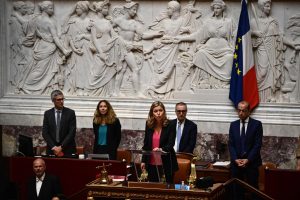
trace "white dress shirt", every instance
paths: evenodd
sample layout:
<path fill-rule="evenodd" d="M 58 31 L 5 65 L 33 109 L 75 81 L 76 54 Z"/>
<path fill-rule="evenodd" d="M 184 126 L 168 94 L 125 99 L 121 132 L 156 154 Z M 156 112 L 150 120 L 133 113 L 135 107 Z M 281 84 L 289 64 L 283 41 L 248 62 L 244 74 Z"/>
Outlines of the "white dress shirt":
<path fill-rule="evenodd" d="M 41 178 L 36 177 L 36 188 L 37 196 L 39 196 L 39 193 L 42 186 L 43 181 L 45 177 L 45 172 Z"/>

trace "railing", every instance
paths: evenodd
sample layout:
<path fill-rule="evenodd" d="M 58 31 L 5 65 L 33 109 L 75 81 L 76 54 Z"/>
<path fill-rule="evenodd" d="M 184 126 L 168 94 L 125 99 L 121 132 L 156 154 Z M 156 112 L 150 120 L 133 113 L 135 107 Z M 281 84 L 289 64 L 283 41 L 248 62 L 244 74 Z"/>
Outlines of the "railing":
<path fill-rule="evenodd" d="M 236 196 L 237 190 L 239 194 L 243 196 L 241 197 L 246 200 L 258 199 L 263 200 L 274 200 L 274 199 L 255 188 L 243 181 L 235 178 L 232 178 L 223 184 L 225 191 L 226 199 L 235 200 L 240 200 L 241 196 Z"/>

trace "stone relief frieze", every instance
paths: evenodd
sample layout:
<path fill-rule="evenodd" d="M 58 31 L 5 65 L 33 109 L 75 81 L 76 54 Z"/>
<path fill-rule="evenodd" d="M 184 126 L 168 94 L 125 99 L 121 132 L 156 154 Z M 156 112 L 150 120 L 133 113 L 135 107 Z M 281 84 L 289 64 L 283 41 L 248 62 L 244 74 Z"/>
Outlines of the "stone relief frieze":
<path fill-rule="evenodd" d="M 9 32 L 9 92 L 16 94 L 28 94 L 47 95 L 54 89 L 62 89 L 67 95 L 76 96 L 122 97 L 173 99 L 175 93 L 182 93 L 199 94 L 199 91 L 213 91 L 228 90 L 232 65 L 234 44 L 238 20 L 236 12 L 240 9 L 233 9 L 234 4 L 228 4 L 221 0 L 214 0 L 210 2 L 179 1 L 152 2 L 152 7 L 143 1 L 137 2 L 129 0 L 123 1 L 65 1 L 63 5 L 68 5 L 68 9 L 58 7 L 62 1 L 12 1 L 8 20 Z M 285 24 L 279 24 L 278 16 L 273 16 L 272 9 L 276 4 L 272 5 L 271 0 L 259 0 L 256 4 L 249 7 L 251 30 L 260 98 L 261 102 L 300 102 L 300 76 L 299 72 L 300 60 L 299 54 L 300 44 L 300 13 L 287 13 Z M 144 12 L 148 9 L 153 11 Z"/>

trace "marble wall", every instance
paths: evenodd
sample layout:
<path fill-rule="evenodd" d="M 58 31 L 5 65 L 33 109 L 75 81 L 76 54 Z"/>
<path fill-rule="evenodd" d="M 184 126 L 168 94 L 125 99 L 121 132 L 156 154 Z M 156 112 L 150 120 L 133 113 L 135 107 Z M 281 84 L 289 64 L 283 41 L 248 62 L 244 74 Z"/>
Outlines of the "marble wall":
<path fill-rule="evenodd" d="M 263 143 L 261 152 L 263 161 L 276 163 L 279 168 L 290 169 L 296 169 L 296 152 L 298 139 L 299 138 L 266 136 L 263 139 Z M 228 135 L 220 133 L 219 134 L 213 133 L 198 133 L 197 138 L 196 146 L 194 150 L 195 155 L 204 160 L 209 160 L 211 161 L 219 158 L 221 160 L 229 160 L 229 154 L 227 146 L 228 139 Z M 8 156 L 13 155 L 16 151 L 16 138 L 18 134 L 22 134 L 32 136 L 34 146 L 46 146 L 41 134 L 41 127 L 8 126 L 4 126 L 3 129 L 4 134 L 3 137 L 4 141 L 3 148 L 3 154 Z M 119 148 L 126 149 L 141 149 L 143 143 L 144 131 L 122 130 L 121 142 Z M 89 128 L 81 128 L 77 129 L 76 142 L 78 146 L 83 146 L 86 154 L 92 153 L 94 138 L 93 130 Z"/>
<path fill-rule="evenodd" d="M 66 97 L 65 105 L 75 110 L 77 118 L 77 144 L 85 146 L 87 152 L 91 152 L 93 137 L 91 131 L 93 113 L 99 100 L 104 98 L 110 101 L 122 123 L 122 147 L 141 148 L 145 121 L 150 106 L 153 101 L 158 99 L 164 101 L 169 119 L 175 118 L 174 106 L 177 101 L 184 101 L 188 103 L 188 118 L 197 123 L 199 132 L 195 154 L 206 159 L 213 159 L 218 152 L 217 148 L 226 146 L 228 134 L 229 123 L 237 118 L 234 108 L 228 97 L 230 76 L 236 30 L 240 9 L 240 0 L 225 1 L 226 8 L 222 1 L 182 1 L 178 2 L 160 1 L 100 1 L 96 3 L 85 1 L 80 2 L 71 0 L 43 2 L 38 0 L 32 1 L 18 1 L 2 0 L 0 5 L 0 124 L 3 128 L 3 151 L 5 155 L 12 155 L 15 151 L 15 138 L 20 132 L 34 137 L 35 145 L 45 145 L 41 135 L 41 128 L 44 111 L 53 107 L 48 94 L 54 89 L 62 89 Z M 300 133 L 300 76 L 299 69 L 300 27 L 300 2 L 296 0 L 285 1 L 275 0 L 271 5 L 254 3 L 254 9 L 249 5 L 249 13 L 252 32 L 254 60 L 256 65 L 260 98 L 260 103 L 251 116 L 263 122 L 264 130 L 264 137 L 262 153 L 264 161 L 273 161 L 283 168 L 294 168 L 295 151 Z M 221 158 L 228 159 L 227 148 L 220 154 Z M 211 8 L 221 7 L 220 14 Z"/>

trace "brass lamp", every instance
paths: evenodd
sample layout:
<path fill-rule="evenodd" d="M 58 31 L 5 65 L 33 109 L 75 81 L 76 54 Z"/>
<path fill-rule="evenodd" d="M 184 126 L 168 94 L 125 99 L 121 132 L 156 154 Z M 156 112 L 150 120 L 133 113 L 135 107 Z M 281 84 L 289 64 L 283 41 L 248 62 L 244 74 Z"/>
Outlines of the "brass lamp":
<path fill-rule="evenodd" d="M 195 186 L 196 181 L 197 177 L 195 163 L 196 159 L 194 158 L 193 157 L 191 164 L 191 171 L 188 181 L 190 188 L 194 188 Z"/>

